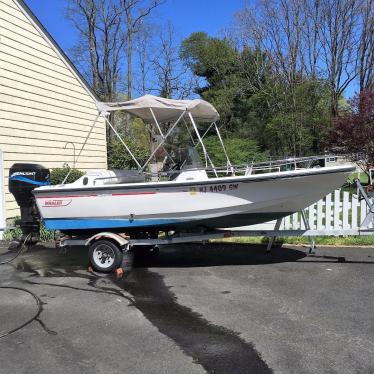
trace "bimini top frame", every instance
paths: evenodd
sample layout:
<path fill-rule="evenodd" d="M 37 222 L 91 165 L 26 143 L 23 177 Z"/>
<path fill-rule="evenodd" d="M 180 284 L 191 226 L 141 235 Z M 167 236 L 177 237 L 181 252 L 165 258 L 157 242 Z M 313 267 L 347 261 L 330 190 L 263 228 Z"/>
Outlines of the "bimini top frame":
<path fill-rule="evenodd" d="M 139 98 L 125 102 L 105 103 L 96 103 L 101 117 L 104 117 L 106 122 L 119 139 L 138 167 L 139 171 L 144 171 L 159 149 L 164 146 L 165 142 L 179 124 L 183 122 L 188 130 L 195 147 L 201 145 L 205 160 L 205 166 L 208 167 L 208 162 L 217 177 L 217 172 L 204 144 L 203 139 L 210 129 L 214 126 L 216 132 L 226 158 L 228 166 L 232 167 L 216 122 L 220 118 L 217 110 L 209 103 L 203 100 L 198 99 L 192 100 L 180 100 L 166 99 L 151 95 L 146 95 Z M 123 111 L 132 115 L 140 118 L 147 124 L 154 125 L 161 137 L 161 140 L 145 163 L 141 165 L 109 120 L 108 117 L 110 113 L 117 111 Z M 200 134 L 196 122 L 211 123 L 204 135 Z M 188 128 L 188 122 L 190 122 L 197 137 L 197 142 L 195 142 L 191 133 Z M 169 128 L 166 134 L 162 131 L 160 123 L 170 123 Z"/>

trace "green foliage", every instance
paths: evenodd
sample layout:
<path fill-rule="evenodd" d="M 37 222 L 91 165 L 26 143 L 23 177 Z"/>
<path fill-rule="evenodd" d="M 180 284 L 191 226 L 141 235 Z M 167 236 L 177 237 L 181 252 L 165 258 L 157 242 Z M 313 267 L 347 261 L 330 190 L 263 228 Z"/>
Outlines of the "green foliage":
<path fill-rule="evenodd" d="M 50 176 L 51 184 L 54 185 L 61 184 L 70 170 L 70 173 L 65 183 L 72 183 L 76 181 L 78 179 L 85 174 L 83 171 L 76 169 L 71 169 L 68 167 L 65 167 L 61 168 L 56 168 L 51 170 Z"/>
<path fill-rule="evenodd" d="M 3 240 L 7 241 L 11 241 L 14 238 L 20 238 L 22 235 L 22 230 L 18 227 L 14 229 L 8 229 L 4 231 L 3 236 Z M 15 217 L 17 218 L 8 221 L 11 221 L 8 226 L 13 226 L 15 221 L 20 219 L 20 217 Z"/>
<path fill-rule="evenodd" d="M 136 169 L 137 165 L 118 138 L 112 138 L 108 143 L 108 169 Z M 142 165 L 146 161 L 149 156 L 149 150 L 142 144 L 133 138 L 125 138 L 124 140 L 127 145 L 138 161 Z"/>
<path fill-rule="evenodd" d="M 43 222 L 40 226 L 40 232 L 39 230 L 40 240 L 42 242 L 50 242 L 55 240 L 55 235 L 56 231 L 47 230 L 44 225 Z"/>
<path fill-rule="evenodd" d="M 327 134 L 328 128 L 329 107 L 327 104 L 329 95 L 327 86 L 324 82 L 312 81 L 303 81 L 292 87 L 284 87 L 278 84 L 274 93 L 274 99 L 277 103 L 279 109 L 273 112 L 272 115 L 265 124 L 264 133 L 264 145 L 270 150 L 272 154 L 283 155 L 306 155 L 321 152 L 320 140 Z"/>
<path fill-rule="evenodd" d="M 323 81 L 315 79 L 308 80 L 300 77 L 293 84 L 283 81 L 273 68 L 267 56 L 262 51 L 245 47 L 241 50 L 233 46 L 228 40 L 209 37 L 206 33 L 194 33 L 182 42 L 181 57 L 196 75 L 203 79 L 204 85 L 195 89 L 204 99 L 212 103 L 217 109 L 221 116 L 221 127 L 226 138 L 252 139 L 256 141 L 260 151 L 269 151 L 272 156 L 296 155 L 295 156 L 321 152 L 322 148 L 320 141 L 328 132 L 330 100 L 328 85 Z"/>
<path fill-rule="evenodd" d="M 44 225 L 45 224 L 41 224 L 39 233 L 40 241 L 43 242 L 50 242 L 54 240 L 55 238 L 55 231 L 47 230 Z M 3 240 L 7 241 L 11 241 L 14 238 L 18 238 L 18 239 L 22 237 L 22 230 L 18 227 L 14 228 L 16 229 L 11 229 L 5 230 L 3 236 Z M 15 221 L 19 220 L 21 218 L 19 217 L 15 217 L 10 224 L 10 226 L 14 226 Z"/>
<path fill-rule="evenodd" d="M 225 147 L 229 157 L 232 164 L 237 165 L 248 163 L 253 161 L 256 162 L 264 161 L 268 158 L 267 154 L 260 152 L 259 148 L 254 140 L 249 139 L 235 138 L 225 138 L 224 141 Z M 217 166 L 221 166 L 226 165 L 227 161 L 220 142 L 216 136 L 211 136 L 204 139 L 204 143 L 206 147 L 207 151 L 213 162 Z"/>

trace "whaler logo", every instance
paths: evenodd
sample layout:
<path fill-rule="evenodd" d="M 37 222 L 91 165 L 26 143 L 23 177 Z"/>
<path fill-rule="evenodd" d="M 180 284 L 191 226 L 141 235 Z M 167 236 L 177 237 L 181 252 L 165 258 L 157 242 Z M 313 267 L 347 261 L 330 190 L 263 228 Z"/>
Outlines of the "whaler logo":
<path fill-rule="evenodd" d="M 45 200 L 43 204 L 43 207 L 59 207 L 68 206 L 71 202 L 72 201 L 71 199 L 69 200 L 63 199 L 65 200 L 58 199 L 54 199 L 52 200 Z"/>

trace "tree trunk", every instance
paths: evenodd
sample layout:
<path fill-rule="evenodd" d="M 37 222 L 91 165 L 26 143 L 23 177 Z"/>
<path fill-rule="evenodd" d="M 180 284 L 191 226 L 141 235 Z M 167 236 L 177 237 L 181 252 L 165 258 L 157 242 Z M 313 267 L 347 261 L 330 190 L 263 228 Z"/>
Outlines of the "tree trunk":
<path fill-rule="evenodd" d="M 133 44 L 133 32 L 130 30 L 128 30 L 128 35 L 127 56 L 127 96 L 128 100 L 131 100 L 132 96 L 132 64 Z"/>

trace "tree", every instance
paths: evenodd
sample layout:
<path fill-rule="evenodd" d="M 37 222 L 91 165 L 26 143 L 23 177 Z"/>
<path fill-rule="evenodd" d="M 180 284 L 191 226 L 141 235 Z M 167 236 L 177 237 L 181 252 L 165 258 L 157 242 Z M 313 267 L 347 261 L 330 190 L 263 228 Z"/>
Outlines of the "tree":
<path fill-rule="evenodd" d="M 181 54 L 195 74 L 203 78 L 203 85 L 197 88 L 197 92 L 205 99 L 213 103 L 221 114 L 220 122 L 225 136 L 239 137 L 245 139 L 251 138 L 257 142 L 261 151 L 270 150 L 272 155 L 304 155 L 321 151 L 318 139 L 322 130 L 327 127 L 328 115 L 326 108 L 329 104 L 327 86 L 324 81 L 300 76 L 291 84 L 287 77 L 283 73 L 279 77 L 278 68 L 274 69 L 274 62 L 269 58 L 266 52 L 246 46 L 239 50 L 226 39 L 211 38 L 203 33 L 194 33 L 182 43 Z"/>
<path fill-rule="evenodd" d="M 247 6 L 240 12 L 236 14 L 236 20 L 239 25 L 243 45 L 263 51 L 272 62 L 275 73 L 291 86 L 295 84 L 299 78 L 303 67 L 304 58 L 303 53 L 303 35 L 304 19 L 303 8 L 301 0 L 263 0 L 252 6 Z"/>
<path fill-rule="evenodd" d="M 359 86 L 360 92 L 369 91 L 374 91 L 374 0 L 364 0 L 360 8 L 360 14 L 362 23 L 361 28 L 358 56 L 359 60 L 358 64 Z"/>
<path fill-rule="evenodd" d="M 321 100 L 325 101 L 326 91 L 326 84 L 318 76 L 320 46 L 318 26 L 320 22 L 321 12 L 320 0 L 313 1 L 305 0 L 263 0 L 258 2 L 253 6 L 247 6 L 240 12 L 236 14 L 235 38 L 240 40 L 239 44 L 248 50 L 257 51 L 257 56 L 262 56 L 260 67 L 252 62 L 257 60 L 244 58 L 249 69 L 248 75 L 252 79 L 257 76 L 256 70 L 260 72 L 261 79 L 256 79 L 257 85 L 252 87 L 252 96 L 250 100 L 259 104 L 263 114 L 257 114 L 261 119 L 262 144 L 274 153 L 280 155 L 290 154 L 295 155 L 301 155 L 319 151 L 319 144 L 316 138 L 316 122 L 327 124 L 325 114 L 319 105 Z M 266 106 L 261 105 L 260 100 L 265 100 Z M 243 92 L 248 96 L 248 89 Z"/>
<path fill-rule="evenodd" d="M 123 49 L 124 41 L 121 34 L 121 16 L 119 6 L 115 0 L 67 0 L 66 17 L 71 20 L 80 33 L 80 40 L 71 52 L 73 60 L 83 69 L 96 94 L 104 101 L 114 101 L 116 97 L 120 71 L 121 50 Z M 87 52 L 89 56 L 87 59 Z"/>
<path fill-rule="evenodd" d="M 172 24 L 169 22 L 164 30 L 160 31 L 157 50 L 160 52 L 156 54 L 152 60 L 152 66 L 155 79 L 154 78 L 155 86 L 151 89 L 156 92 L 159 96 L 167 98 L 183 99 L 191 95 L 194 81 L 186 65 L 182 63 L 179 54 L 180 45 L 177 43 L 175 38 L 176 32 Z"/>
<path fill-rule="evenodd" d="M 305 80 L 297 85 L 291 90 L 281 85 L 275 85 L 273 99 L 280 107 L 273 111 L 266 122 L 264 132 L 265 147 L 274 155 L 287 156 L 287 155 L 302 156 L 319 153 L 322 150 L 321 139 L 328 131 L 329 115 L 329 90 L 327 84 L 322 81 L 314 80 Z"/>
<path fill-rule="evenodd" d="M 322 62 L 326 69 L 327 77 L 330 86 L 331 96 L 331 114 L 332 118 L 336 117 L 338 113 L 338 106 L 339 100 L 348 86 L 357 76 L 357 48 L 358 44 L 357 39 L 357 25 L 359 7 L 358 6 L 358 0 L 322 0 L 322 6 L 320 28 L 320 39 L 322 54 Z"/>
<path fill-rule="evenodd" d="M 330 88 L 330 114 L 332 118 L 338 114 L 339 108 L 339 102 L 348 88 L 359 77 L 360 90 L 371 89 L 373 82 L 374 53 L 373 48 L 374 39 L 373 0 L 257 0 L 253 6 L 247 6 L 235 16 L 236 23 L 234 30 L 242 45 L 246 45 L 252 48 L 258 48 L 265 53 L 272 62 L 274 73 L 288 85 L 290 89 L 306 78 L 310 80 L 326 80 Z"/>
<path fill-rule="evenodd" d="M 355 96 L 350 102 L 350 108 L 340 114 L 333 122 L 333 127 L 330 136 L 330 146 L 337 146 L 342 147 L 344 151 L 352 154 L 352 159 L 357 159 L 357 154 L 363 154 L 364 156 L 361 160 L 360 165 L 365 172 L 368 172 L 369 168 L 374 166 L 374 91 L 364 91 Z"/>
<path fill-rule="evenodd" d="M 137 169 L 138 167 L 135 162 L 123 146 L 119 139 L 115 138 L 108 145 L 108 169 Z M 124 138 L 126 143 L 129 147 L 135 157 L 142 166 L 147 159 L 149 155 L 149 149 L 144 147 L 143 144 L 139 144 L 136 139 L 128 137 L 129 138 Z"/>
<path fill-rule="evenodd" d="M 155 48 L 154 35 L 154 30 L 158 28 L 157 25 L 153 25 L 145 23 L 142 26 L 141 30 L 136 34 L 135 43 L 135 48 L 138 61 L 139 69 L 136 81 L 136 85 L 134 88 L 138 94 L 143 95 L 149 93 L 150 89 L 150 82 L 149 82 L 152 71 L 152 62 L 156 47 Z"/>
<path fill-rule="evenodd" d="M 225 147 L 230 159 L 230 162 L 234 165 L 241 165 L 256 162 L 267 161 L 269 154 L 261 152 L 255 140 L 238 138 L 239 137 L 231 137 L 224 139 Z M 212 159 L 214 165 L 219 166 L 223 166 L 227 164 L 227 161 L 220 142 L 216 136 L 211 136 L 204 139 L 204 143 L 208 152 Z"/>
<path fill-rule="evenodd" d="M 143 0 L 121 0 L 121 5 L 125 16 L 124 19 L 124 32 L 126 43 L 127 72 L 127 97 L 129 101 L 132 96 L 132 82 L 133 78 L 132 71 L 133 56 L 134 44 L 134 38 L 136 34 L 140 32 L 145 19 L 155 8 L 164 3 L 165 0 L 153 0 L 145 4 Z"/>
<path fill-rule="evenodd" d="M 233 49 L 228 40 L 210 37 L 205 33 L 200 32 L 193 34 L 182 42 L 180 55 L 194 75 L 201 78 L 201 86 L 194 88 L 201 97 L 215 105 L 221 116 L 221 121 L 226 129 L 232 129 L 235 125 L 235 117 L 232 111 L 235 98 L 239 89 L 237 76 L 239 59 L 238 52 Z"/>

